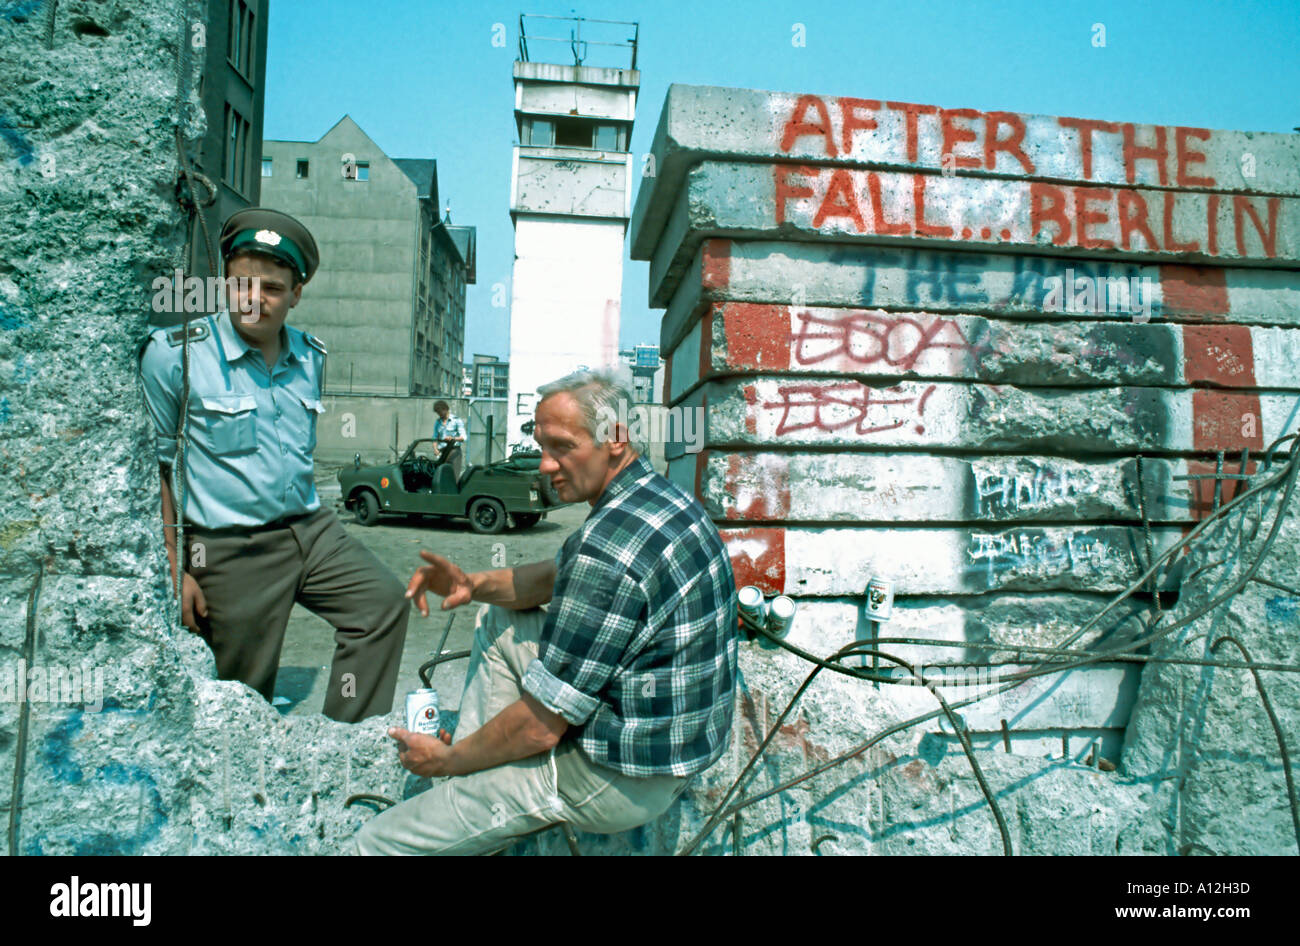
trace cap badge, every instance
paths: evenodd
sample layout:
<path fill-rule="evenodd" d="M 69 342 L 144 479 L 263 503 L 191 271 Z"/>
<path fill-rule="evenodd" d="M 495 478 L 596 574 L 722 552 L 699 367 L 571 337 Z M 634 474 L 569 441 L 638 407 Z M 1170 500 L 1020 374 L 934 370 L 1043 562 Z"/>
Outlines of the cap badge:
<path fill-rule="evenodd" d="M 281 235 L 267 229 L 263 229 L 255 233 L 254 237 L 258 242 L 272 246 L 276 246 L 280 243 L 282 239 Z"/>

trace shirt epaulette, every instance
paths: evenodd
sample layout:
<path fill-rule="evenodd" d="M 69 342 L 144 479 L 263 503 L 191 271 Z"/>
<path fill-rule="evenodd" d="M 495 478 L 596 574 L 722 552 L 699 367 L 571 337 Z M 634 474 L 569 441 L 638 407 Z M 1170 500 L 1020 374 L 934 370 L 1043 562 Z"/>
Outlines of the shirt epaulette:
<path fill-rule="evenodd" d="M 202 341 L 208 337 L 209 331 L 206 324 L 200 322 L 189 326 L 189 339 L 191 343 Z M 180 347 L 184 344 L 185 329 L 183 326 L 173 329 L 166 330 L 166 337 L 169 344 L 174 348 Z"/>
<path fill-rule="evenodd" d="M 304 338 L 309 345 L 324 354 L 328 353 L 326 347 L 322 341 L 309 333 L 303 332 Z"/>

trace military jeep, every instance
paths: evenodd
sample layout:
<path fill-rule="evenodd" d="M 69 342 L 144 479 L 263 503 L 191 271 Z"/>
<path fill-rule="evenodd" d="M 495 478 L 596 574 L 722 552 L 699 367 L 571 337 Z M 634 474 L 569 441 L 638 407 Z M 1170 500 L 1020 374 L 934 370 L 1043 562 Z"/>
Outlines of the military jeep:
<path fill-rule="evenodd" d="M 435 439 L 415 439 L 396 462 L 363 466 L 358 455 L 352 468 L 343 468 L 338 475 L 345 506 L 353 511 L 360 525 L 373 526 L 383 515 L 392 514 L 467 518 L 473 531 L 487 535 L 501 532 L 511 520 L 518 529 L 532 528 L 549 512 L 567 505 L 557 494 L 548 477 L 539 473 L 540 455 L 518 455 L 483 466 L 468 464 L 457 478 L 448 453 L 438 454 Z"/>

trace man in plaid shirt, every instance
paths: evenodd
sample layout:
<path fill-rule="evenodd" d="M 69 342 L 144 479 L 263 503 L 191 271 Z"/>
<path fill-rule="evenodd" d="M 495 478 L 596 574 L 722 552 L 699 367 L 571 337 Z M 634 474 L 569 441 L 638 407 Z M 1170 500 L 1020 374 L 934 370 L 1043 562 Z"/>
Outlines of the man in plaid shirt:
<path fill-rule="evenodd" d="M 579 830 L 609 834 L 643 824 L 664 812 L 695 774 L 709 767 L 724 751 L 731 727 L 737 672 L 735 584 L 728 556 L 716 529 L 695 498 L 653 471 L 616 417 L 627 417 L 628 389 L 613 373 L 582 371 L 541 388 L 534 435 L 544 454 L 541 466 L 564 501 L 588 501 L 593 509 L 581 528 L 567 539 L 555 560 L 468 575 L 448 561 L 427 551 L 406 592 L 427 617 L 426 589 L 444 597 L 443 610 L 476 600 L 489 606 L 480 610 L 455 742 L 390 728 L 407 770 L 437 779 L 429 790 L 382 813 L 363 827 L 356 839 L 357 853 L 464 854 L 498 850 L 520 835 L 563 820 Z"/>

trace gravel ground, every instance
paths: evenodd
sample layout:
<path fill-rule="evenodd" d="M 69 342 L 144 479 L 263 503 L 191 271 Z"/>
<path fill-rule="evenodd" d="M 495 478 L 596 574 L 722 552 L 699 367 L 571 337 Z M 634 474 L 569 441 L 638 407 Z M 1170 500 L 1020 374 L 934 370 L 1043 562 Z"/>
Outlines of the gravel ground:
<path fill-rule="evenodd" d="M 475 534 L 466 521 L 443 521 L 396 517 L 383 519 L 372 528 L 358 525 L 352 513 L 342 507 L 334 468 L 317 468 L 317 484 L 323 506 L 334 509 L 346 529 L 366 546 L 406 584 L 421 561 L 417 553 L 421 548 L 443 555 L 468 572 L 493 568 L 493 557 L 504 553 L 507 566 L 553 558 L 567 536 L 581 524 L 591 509 L 586 503 L 562 507 L 529 530 L 510 530 L 494 536 Z M 287 715 L 320 713 L 334 647 L 332 626 L 296 604 L 289 620 L 276 686 L 276 709 Z M 437 610 L 441 599 L 431 595 L 429 619 L 412 610 L 395 696 L 395 707 L 403 707 L 407 692 L 420 686 L 418 667 L 430 658 L 448 621 L 453 621 L 445 651 L 470 649 L 478 604 L 444 612 Z M 444 708 L 458 708 L 467 660 L 441 664 L 432 680 Z"/>

